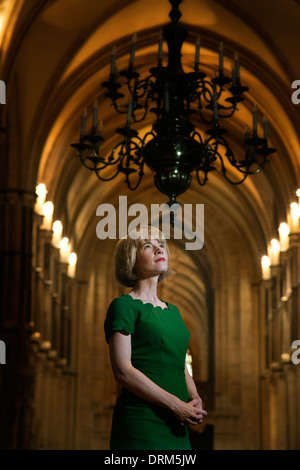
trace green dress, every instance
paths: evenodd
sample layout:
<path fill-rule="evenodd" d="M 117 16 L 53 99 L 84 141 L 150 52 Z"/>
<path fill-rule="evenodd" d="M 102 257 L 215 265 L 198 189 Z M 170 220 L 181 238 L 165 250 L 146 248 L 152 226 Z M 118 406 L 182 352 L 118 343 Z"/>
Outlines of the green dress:
<path fill-rule="evenodd" d="M 188 394 L 185 376 L 185 360 L 190 334 L 185 325 L 177 307 L 165 301 L 167 308 L 155 307 L 149 303 L 144 304 L 141 300 L 132 298 L 128 293 L 113 300 L 108 309 L 104 325 L 106 341 L 108 342 L 112 331 L 124 330 L 131 335 L 132 353 L 132 364 L 160 387 L 188 403 Z M 111 432 L 110 445 L 110 450 L 191 450 L 188 428 L 182 425 L 175 417 L 172 412 L 138 397 L 123 387 L 114 409 Z"/>

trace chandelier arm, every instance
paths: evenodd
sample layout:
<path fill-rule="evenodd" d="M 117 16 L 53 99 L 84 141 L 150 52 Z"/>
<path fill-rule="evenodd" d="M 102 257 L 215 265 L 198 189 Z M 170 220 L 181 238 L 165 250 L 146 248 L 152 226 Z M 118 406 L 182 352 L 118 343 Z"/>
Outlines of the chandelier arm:
<path fill-rule="evenodd" d="M 256 147 L 252 154 L 250 158 L 246 153 L 245 161 L 240 162 L 236 161 L 235 157 L 228 144 L 226 139 L 220 136 L 219 140 L 219 144 L 223 146 L 226 150 L 226 157 L 229 162 L 237 171 L 243 175 L 242 179 L 236 182 L 231 180 L 227 175 L 227 170 L 222 157 L 219 152 L 215 152 L 217 156 L 221 162 L 222 172 L 226 180 L 231 184 L 236 185 L 241 184 L 245 180 L 247 176 L 259 173 L 264 167 L 267 161 L 265 156 L 263 156 L 263 161 L 259 167 L 254 170 L 250 170 L 251 166 L 258 163 L 255 159 L 258 153 Z M 243 166 L 247 167 L 244 171 Z"/>
<path fill-rule="evenodd" d="M 103 165 L 100 167 L 95 167 L 94 171 L 96 175 L 100 180 L 105 181 L 110 181 L 116 177 L 118 175 L 119 171 L 119 166 L 118 164 L 121 160 L 121 150 L 119 153 L 116 159 L 114 159 L 114 155 L 120 145 L 122 150 L 123 142 L 125 141 L 118 143 L 113 149 L 107 161 L 102 161 Z M 116 170 L 116 171 L 113 176 L 109 177 L 104 177 L 100 175 L 100 172 L 109 167 L 110 166 L 114 166 L 117 165 Z"/>
<path fill-rule="evenodd" d="M 201 110 L 202 108 L 200 105 L 199 108 L 197 109 L 199 109 L 198 113 L 200 117 L 202 122 L 209 125 L 213 123 L 214 119 L 212 115 L 211 118 L 212 119 L 206 119 L 204 115 Z"/>
<path fill-rule="evenodd" d="M 149 109 L 149 100 L 154 100 L 151 96 L 151 90 L 154 88 L 155 84 L 151 83 L 152 79 L 156 77 L 152 74 L 147 77 L 139 82 L 135 82 L 134 95 L 133 113 L 132 118 L 135 123 L 142 122 L 146 117 L 148 113 Z M 139 118 L 136 117 L 135 109 L 143 109 L 144 111 L 141 117 Z M 139 101 L 146 96 L 143 106 L 139 105 Z M 139 94 L 140 89 L 143 91 Z"/>
<path fill-rule="evenodd" d="M 259 163 L 256 159 L 257 156 L 260 155 L 259 149 L 254 149 L 250 158 L 246 153 L 246 158 L 244 161 L 240 162 L 237 163 L 237 168 L 240 172 L 246 174 L 244 173 L 250 174 L 252 175 L 257 174 L 263 169 L 268 161 L 267 159 L 267 155 L 263 155 L 263 159 L 261 163 Z M 254 170 L 250 170 L 250 167 L 255 164 L 260 166 Z M 246 170 L 243 170 L 243 167 L 246 167 Z"/>
<path fill-rule="evenodd" d="M 143 170 L 144 164 L 144 160 L 142 154 L 143 139 L 140 138 L 137 133 L 133 134 L 129 134 L 125 139 L 122 144 L 122 156 L 119 163 L 118 167 L 118 171 L 125 174 L 125 182 L 130 190 L 135 190 L 139 185 L 141 181 L 144 174 Z M 137 182 L 134 185 L 131 180 L 131 175 L 135 174 L 138 170 L 138 178 Z M 138 169 L 132 168 L 134 166 L 138 167 Z"/>
<path fill-rule="evenodd" d="M 222 105 L 222 108 L 218 110 L 218 114 L 219 118 L 224 119 L 231 118 L 236 111 L 237 109 L 238 108 L 234 105 L 227 107 Z M 222 111 L 230 111 L 230 113 L 224 114 L 222 114 Z"/>
<path fill-rule="evenodd" d="M 146 143 L 147 140 L 149 136 L 152 136 L 153 140 L 156 136 L 156 135 L 154 131 L 153 132 L 153 128 L 152 130 L 146 133 L 143 138 L 141 142 L 141 146 L 140 151 L 142 156 L 143 155 L 143 151 L 145 147 Z"/>
<path fill-rule="evenodd" d="M 243 170 L 241 167 L 237 167 L 238 171 L 243 174 L 250 175 L 258 174 L 265 166 L 265 165 L 267 162 L 267 160 L 265 158 L 264 160 L 256 170 L 251 170 L 248 168 L 247 170 Z M 254 164 L 258 162 L 256 162 L 251 163 Z"/>
<path fill-rule="evenodd" d="M 138 123 L 143 121 L 146 117 L 148 113 L 149 107 L 147 103 L 145 103 L 144 110 L 143 114 L 141 118 L 137 118 L 135 113 L 133 110 L 133 113 L 132 118 L 135 123 Z"/>
<path fill-rule="evenodd" d="M 95 173 L 99 180 L 104 181 L 110 181 L 114 179 L 119 173 L 120 172 L 118 166 L 116 170 L 116 172 L 112 175 L 114 176 L 108 177 L 104 177 L 100 175 L 100 171 L 104 169 L 103 168 L 99 169 L 95 169 Z"/>
<path fill-rule="evenodd" d="M 84 157 L 84 156 L 81 152 L 78 156 L 81 162 L 84 167 L 91 171 L 94 171 L 96 167 L 97 163 L 97 162 L 95 159 L 95 157 L 90 157 L 88 156 Z M 93 164 L 92 166 L 86 163 L 87 160 Z"/>
<path fill-rule="evenodd" d="M 233 181 L 229 178 L 228 177 L 226 174 L 226 170 L 227 171 L 225 168 L 225 172 L 224 170 L 223 175 L 227 182 L 228 182 L 233 185 L 238 185 L 244 182 L 248 175 L 248 173 L 244 174 L 244 175 L 240 181 Z"/>
<path fill-rule="evenodd" d="M 128 104 L 122 104 L 117 102 L 117 100 L 111 98 L 111 104 L 117 113 L 118 112 L 120 114 L 127 114 Z M 123 110 L 120 108 L 124 108 Z"/>
<path fill-rule="evenodd" d="M 200 143 L 203 145 L 205 144 L 205 142 L 204 138 L 202 138 L 201 134 L 197 131 L 195 129 L 191 135 L 191 138 L 195 140 L 196 140 L 195 137 L 197 137 Z"/>
<path fill-rule="evenodd" d="M 206 183 L 208 180 L 207 172 L 205 172 L 205 176 L 203 181 L 201 181 L 199 173 L 202 170 L 196 170 L 196 174 L 197 180 L 199 184 L 199 185 L 203 187 Z"/>
<path fill-rule="evenodd" d="M 136 90 L 137 98 L 140 99 L 144 97 L 149 91 L 150 86 L 149 83 L 154 76 L 152 74 L 142 80 L 139 81 L 136 86 Z M 139 91 L 142 90 L 142 93 L 139 94 Z"/>
<path fill-rule="evenodd" d="M 210 81 L 202 78 L 197 80 L 196 96 L 197 96 L 199 105 L 199 109 L 203 109 L 202 98 L 208 103 L 207 108 L 209 109 L 213 109 L 213 101 L 215 96 L 218 103 L 224 91 L 226 91 L 222 85 L 218 83 L 218 78 L 215 78 Z M 218 104 L 218 116 L 221 118 L 230 118 L 234 114 L 237 109 L 237 103 L 244 99 L 241 95 L 244 90 L 249 89 L 246 87 L 240 87 L 242 91 L 238 94 L 234 94 L 235 87 L 232 87 L 231 90 L 232 96 L 226 100 L 232 104 L 227 106 Z M 212 122 L 205 119 L 201 111 L 200 110 L 201 119 L 206 123 Z M 226 114 L 223 113 L 225 110 Z"/>
<path fill-rule="evenodd" d="M 129 178 L 126 180 L 128 188 L 132 191 L 136 190 L 138 187 L 139 186 L 144 174 L 143 169 L 144 163 L 142 160 L 142 162 L 139 173 L 139 177 L 137 183 L 133 186 L 132 186 L 130 181 Z"/>
<path fill-rule="evenodd" d="M 219 159 L 221 163 L 221 170 L 226 181 L 233 185 L 238 185 L 242 183 L 243 183 L 248 175 L 248 173 L 245 173 L 240 181 L 232 181 L 227 175 L 227 170 L 222 157 L 219 152 L 216 152 L 216 155 Z"/>
<path fill-rule="evenodd" d="M 214 96 L 213 89 L 213 85 L 210 81 L 202 79 L 198 79 L 200 80 L 197 80 L 197 86 L 195 94 L 198 101 L 198 110 L 201 120 L 206 124 L 210 124 L 214 121 L 214 117 L 213 116 L 209 119 L 207 119 L 204 115 L 202 111 L 202 109 L 209 109 L 213 110 L 213 100 Z M 203 102 L 204 101 L 208 104 L 205 106 Z"/>

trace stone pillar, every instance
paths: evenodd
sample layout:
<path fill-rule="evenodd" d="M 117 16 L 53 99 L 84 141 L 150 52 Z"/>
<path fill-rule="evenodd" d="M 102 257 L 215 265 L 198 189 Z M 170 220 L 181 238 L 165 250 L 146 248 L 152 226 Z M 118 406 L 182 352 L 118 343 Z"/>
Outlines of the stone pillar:
<path fill-rule="evenodd" d="M 0 436 L 1 448 L 9 450 L 26 449 L 30 448 L 32 414 L 33 410 L 33 398 L 35 365 L 34 354 L 30 346 L 31 287 L 32 237 L 33 208 L 36 196 L 32 192 L 10 189 L 0 191 L 0 217 L 2 232 L 0 239 L 0 339 L 6 343 L 6 364 L 1 366 L 0 395 Z"/>

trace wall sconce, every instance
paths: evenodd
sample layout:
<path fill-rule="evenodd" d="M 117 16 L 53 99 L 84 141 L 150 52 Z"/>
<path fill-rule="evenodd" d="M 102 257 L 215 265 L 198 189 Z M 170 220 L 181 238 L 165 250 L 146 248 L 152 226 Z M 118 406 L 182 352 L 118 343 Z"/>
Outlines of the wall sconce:
<path fill-rule="evenodd" d="M 37 214 L 43 215 L 43 207 L 45 203 L 46 197 L 48 192 L 45 185 L 45 184 L 40 183 L 42 184 L 40 184 L 36 186 L 36 192 L 37 196 L 35 205 L 34 210 Z"/>
<path fill-rule="evenodd" d="M 289 247 L 289 235 L 290 231 L 289 227 L 285 222 L 281 223 L 279 227 L 280 245 L 280 251 L 283 252 L 287 251 Z"/>
<path fill-rule="evenodd" d="M 276 239 L 272 239 L 268 247 L 268 254 L 272 266 L 276 266 L 280 264 L 280 244 L 278 240 Z"/>
<path fill-rule="evenodd" d="M 70 248 L 69 239 L 66 237 L 64 237 L 59 243 L 60 254 L 60 258 L 62 262 L 68 263 L 68 259 L 71 251 L 71 246 Z"/>
<path fill-rule="evenodd" d="M 61 221 L 57 220 L 53 223 L 52 229 L 53 233 L 52 238 L 52 245 L 56 247 L 57 248 L 59 248 L 59 244 L 61 240 L 62 230 L 62 225 Z"/>
<path fill-rule="evenodd" d="M 290 222 L 291 232 L 295 233 L 300 231 L 299 223 L 300 217 L 300 208 L 298 203 L 294 202 L 290 204 L 290 218 L 289 216 Z"/>
<path fill-rule="evenodd" d="M 269 280 L 271 277 L 271 272 L 270 268 L 271 264 L 270 258 L 268 256 L 264 256 L 261 258 L 262 276 L 263 280 Z"/>
<path fill-rule="evenodd" d="M 68 264 L 69 262 L 68 269 L 68 276 L 72 278 L 76 277 L 75 276 L 76 271 L 77 257 L 76 253 L 73 252 L 69 255 L 68 260 Z"/>
<path fill-rule="evenodd" d="M 52 228 L 52 219 L 53 215 L 54 207 L 52 202 L 48 201 L 43 206 L 43 216 L 44 214 L 43 222 L 41 228 L 48 230 L 51 230 Z"/>

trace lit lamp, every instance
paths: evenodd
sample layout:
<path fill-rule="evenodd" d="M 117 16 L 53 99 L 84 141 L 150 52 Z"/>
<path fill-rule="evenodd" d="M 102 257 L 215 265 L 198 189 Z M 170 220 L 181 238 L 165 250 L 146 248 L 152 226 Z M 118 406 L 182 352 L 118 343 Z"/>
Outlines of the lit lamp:
<path fill-rule="evenodd" d="M 45 203 L 47 192 L 48 192 L 45 185 L 45 184 L 40 183 L 42 184 L 37 185 L 36 188 L 36 194 L 37 196 L 35 205 L 34 210 L 37 213 L 41 215 L 43 215 L 43 207 Z"/>
<path fill-rule="evenodd" d="M 52 238 L 52 243 L 57 249 L 59 246 L 59 244 L 61 240 L 62 230 L 62 225 L 61 221 L 58 220 L 54 222 L 52 228 L 53 233 Z"/>
<path fill-rule="evenodd" d="M 290 220 L 291 232 L 299 232 L 300 230 L 299 224 L 300 212 L 300 208 L 298 203 L 294 202 L 295 203 L 291 203 L 290 208 Z"/>
<path fill-rule="evenodd" d="M 145 165 L 153 172 L 154 183 L 158 190 L 169 198 L 169 207 L 176 202 L 176 198 L 181 195 L 189 188 L 194 174 L 200 186 L 204 186 L 209 179 L 212 170 L 220 169 L 226 181 L 234 185 L 243 183 L 248 175 L 259 174 L 275 150 L 268 144 L 268 119 L 264 116 L 263 125 L 263 133 L 258 132 L 258 125 L 260 114 L 256 103 L 253 109 L 253 130 L 244 141 L 244 152 L 236 158 L 226 135 L 228 131 L 223 125 L 224 121 L 231 118 L 244 100 L 248 88 L 242 84 L 240 74 L 240 57 L 235 51 L 231 74 L 224 68 L 225 50 L 223 40 L 219 44 L 218 64 L 212 79 L 206 75 L 206 67 L 200 67 L 200 57 L 201 41 L 199 36 L 196 41 L 193 70 L 185 71 L 181 61 L 183 44 L 188 35 L 188 31 L 180 21 L 181 15 L 179 7 L 182 0 L 169 0 L 172 6 L 169 16 L 171 21 L 163 27 L 158 40 L 158 56 L 146 75 L 141 75 L 134 66 L 134 57 L 136 48 L 137 36 L 133 34 L 128 67 L 118 72 L 117 64 L 116 47 L 112 49 L 110 72 L 106 80 L 101 84 L 106 90 L 105 96 L 109 99 L 115 111 L 123 116 L 123 126 L 118 125 L 115 133 L 119 135 L 119 140 L 110 151 L 104 143 L 105 137 L 97 134 L 98 110 L 98 102 L 93 103 L 92 124 L 87 122 L 87 109 L 82 113 L 80 139 L 71 145 L 76 151 L 76 156 L 85 168 L 93 172 L 102 181 L 110 181 L 119 175 L 123 178 L 129 189 L 134 191 L 138 188 L 145 173 Z M 168 43 L 167 65 L 164 61 L 164 42 Z M 148 132 L 143 132 L 145 126 L 138 124 L 147 119 Z M 230 176 L 232 166 L 235 170 L 233 180 Z M 123 55 L 125 45 L 120 43 Z M 204 128 L 208 139 L 203 138 Z"/>
<path fill-rule="evenodd" d="M 43 219 L 42 228 L 47 230 L 51 230 L 52 226 L 52 220 L 54 207 L 52 202 L 48 201 L 43 206 L 43 213 L 44 217 Z"/>
<path fill-rule="evenodd" d="M 77 257 L 76 253 L 73 252 L 69 255 L 68 260 L 68 276 L 72 278 L 76 277 L 75 276 L 76 269 Z"/>
<path fill-rule="evenodd" d="M 71 248 L 69 243 L 69 239 L 67 237 L 63 237 L 65 238 L 62 238 L 60 242 L 59 242 L 60 256 L 62 262 L 68 263 L 68 259 L 70 254 Z"/>
<path fill-rule="evenodd" d="M 279 228 L 280 246 L 280 251 L 283 252 L 287 251 L 289 247 L 289 235 L 290 231 L 289 226 L 285 223 L 284 222 L 280 224 Z"/>
<path fill-rule="evenodd" d="M 268 248 L 268 255 L 270 259 L 271 264 L 272 266 L 276 265 L 275 266 L 280 264 L 280 244 L 278 240 L 276 239 L 272 239 Z"/>
<path fill-rule="evenodd" d="M 271 262 L 269 257 L 265 255 L 261 258 L 262 276 L 263 280 L 269 280 L 271 277 L 271 269 L 270 271 Z"/>

